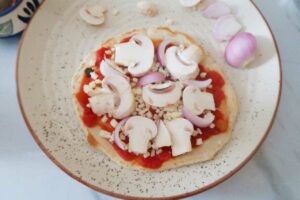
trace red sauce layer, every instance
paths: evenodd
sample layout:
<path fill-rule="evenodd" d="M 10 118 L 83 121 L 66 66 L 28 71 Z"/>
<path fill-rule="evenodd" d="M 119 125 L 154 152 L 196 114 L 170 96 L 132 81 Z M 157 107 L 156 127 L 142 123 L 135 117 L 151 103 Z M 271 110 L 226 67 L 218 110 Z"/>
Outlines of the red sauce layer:
<path fill-rule="evenodd" d="M 211 77 L 212 81 L 212 88 L 208 88 L 207 91 L 213 94 L 217 110 L 214 112 L 215 118 L 214 122 L 215 126 L 214 128 L 202 128 L 202 134 L 191 138 L 193 148 L 197 147 L 196 142 L 199 137 L 204 141 L 211 137 L 211 136 L 219 134 L 226 131 L 228 127 L 228 121 L 225 115 L 219 109 L 221 104 L 225 99 L 223 88 L 225 82 L 222 76 L 216 71 L 212 71 L 208 70 L 203 66 L 199 66 L 201 72 L 206 72 L 207 74 L 206 78 L 197 77 L 197 80 L 205 80 Z M 93 113 L 91 109 L 87 107 L 88 101 L 89 96 L 84 93 L 83 89 L 84 85 L 88 84 L 94 80 L 87 75 L 85 75 L 82 80 L 79 92 L 75 95 L 82 108 L 83 112 L 81 118 L 83 122 L 87 127 L 92 128 L 98 126 L 105 130 L 109 132 L 113 132 L 114 128 L 110 124 L 111 118 L 106 121 L 107 122 L 102 122 L 101 118 Z M 132 153 L 130 153 L 121 149 L 114 143 L 112 145 L 116 151 L 124 160 L 128 161 L 132 161 L 143 167 L 153 169 L 157 169 L 161 167 L 164 162 L 172 158 L 171 147 L 166 147 L 162 148 L 162 152 L 160 154 L 153 157 L 144 158 L 143 156 L 138 156 Z M 101 81 L 103 78 L 103 76 L 100 72 L 99 67 L 101 63 L 105 56 L 110 57 L 107 55 L 105 55 L 105 51 L 110 50 L 107 48 L 100 48 L 96 54 L 97 56 L 95 65 L 92 69 L 98 76 Z M 88 137 L 88 141 L 92 146 L 96 146 L 97 144 L 96 140 L 90 135 Z M 131 39 L 129 37 L 122 40 L 121 42 L 127 42 Z"/>

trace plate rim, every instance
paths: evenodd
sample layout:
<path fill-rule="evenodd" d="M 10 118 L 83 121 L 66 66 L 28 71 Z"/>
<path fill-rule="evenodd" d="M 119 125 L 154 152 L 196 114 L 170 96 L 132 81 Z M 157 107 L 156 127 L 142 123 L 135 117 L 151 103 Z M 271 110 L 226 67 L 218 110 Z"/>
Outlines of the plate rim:
<path fill-rule="evenodd" d="M 239 171 L 251 160 L 262 145 L 266 139 L 270 132 L 275 120 L 279 107 L 282 95 L 283 75 L 282 61 L 280 53 L 278 44 L 274 33 L 271 27 L 266 18 L 260 9 L 254 1 L 255 0 L 249 0 L 258 12 L 264 21 L 272 37 L 278 59 L 279 67 L 279 89 L 274 112 L 271 120 L 262 138 L 258 144 L 248 156 L 236 167 L 228 173 L 219 179 L 218 179 L 206 186 L 195 190 L 190 192 L 185 193 L 171 196 L 161 197 L 147 198 L 153 200 L 158 200 L 177 199 L 189 197 L 203 192 L 213 188 L 218 185 L 222 183 L 230 178 Z M 140 200 L 145 199 L 144 197 L 140 197 L 120 194 L 103 189 L 84 180 L 77 176 L 71 172 L 52 155 L 42 143 L 37 135 L 34 131 L 28 119 L 24 110 L 20 93 L 19 82 L 19 63 L 21 51 L 25 37 L 30 26 L 32 24 L 30 19 L 29 25 L 25 29 L 20 40 L 17 53 L 15 75 L 17 95 L 18 103 L 21 114 L 30 133 L 36 143 L 45 155 L 59 168 L 68 175 L 82 184 L 88 187 L 93 190 L 114 197 L 124 199 L 129 199 Z M 33 15 L 32 19 L 34 18 L 44 4 L 44 0 Z"/>

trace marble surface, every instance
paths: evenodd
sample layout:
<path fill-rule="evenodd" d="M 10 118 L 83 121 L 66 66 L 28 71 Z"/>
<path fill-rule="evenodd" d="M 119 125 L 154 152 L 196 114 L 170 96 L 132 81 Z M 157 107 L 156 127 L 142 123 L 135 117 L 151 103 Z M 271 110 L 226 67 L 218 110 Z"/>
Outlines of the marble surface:
<path fill-rule="evenodd" d="M 300 182 L 300 126 L 298 122 L 300 110 L 300 81 L 299 77 L 300 69 L 300 32 L 292 22 L 293 13 L 288 14 L 286 9 L 291 0 L 278 0 L 274 1 L 256 0 L 256 2 L 265 15 L 272 27 L 280 47 L 283 66 L 283 93 L 278 115 L 268 138 L 253 159 L 239 172 L 231 178 L 220 185 L 204 193 L 188 198 L 189 199 L 234 199 L 261 199 L 265 200 L 274 199 L 300 199 L 300 192 L 299 188 Z M 55 199 L 71 200 L 83 199 L 87 200 L 94 199 L 115 199 L 93 191 L 72 179 L 54 165 L 40 150 L 30 135 L 21 116 L 17 102 L 15 86 L 15 63 L 18 44 L 20 36 L 6 39 L 0 39 L 0 97 L 1 101 L 0 108 L 0 199 L 24 200 Z"/>

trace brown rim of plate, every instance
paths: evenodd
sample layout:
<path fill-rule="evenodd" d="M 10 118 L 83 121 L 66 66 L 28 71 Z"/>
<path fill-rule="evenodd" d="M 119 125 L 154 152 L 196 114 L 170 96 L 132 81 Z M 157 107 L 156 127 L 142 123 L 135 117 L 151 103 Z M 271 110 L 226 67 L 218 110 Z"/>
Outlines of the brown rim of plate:
<path fill-rule="evenodd" d="M 276 107 L 273 114 L 272 119 L 263 137 L 259 143 L 247 158 L 237 166 L 237 167 L 221 178 L 208 185 L 204 187 L 191 192 L 173 196 L 165 197 L 151 198 L 147 198 L 148 199 L 159 200 L 184 198 L 201 193 L 218 185 L 231 177 L 243 167 L 248 161 L 252 159 L 255 154 L 263 143 L 267 137 L 271 129 L 275 119 L 278 110 L 281 97 L 282 93 L 282 64 L 279 50 L 278 45 L 276 41 L 275 36 L 269 24 L 259 8 L 252 0 L 250 0 L 253 5 L 257 10 L 265 22 L 272 36 L 273 41 L 275 45 L 280 69 L 280 82 L 279 91 L 277 99 Z M 33 138 L 38 145 L 41 149 L 51 161 L 67 174 L 71 177 L 83 184 L 96 191 L 115 197 L 124 199 L 128 199 L 141 200 L 146 198 L 125 195 L 120 194 L 108 191 L 91 184 L 83 180 L 79 177 L 72 173 L 53 157 L 39 139 L 33 130 L 28 120 L 22 104 L 19 88 L 19 80 L 18 76 L 19 62 L 19 58 L 23 43 L 25 37 L 28 29 L 31 24 L 31 21 L 26 28 L 21 38 L 19 46 L 17 55 L 16 70 L 16 82 L 17 96 L 20 109 L 25 122 Z M 44 0 L 33 16 L 34 17 L 35 15 L 44 4 Z"/>

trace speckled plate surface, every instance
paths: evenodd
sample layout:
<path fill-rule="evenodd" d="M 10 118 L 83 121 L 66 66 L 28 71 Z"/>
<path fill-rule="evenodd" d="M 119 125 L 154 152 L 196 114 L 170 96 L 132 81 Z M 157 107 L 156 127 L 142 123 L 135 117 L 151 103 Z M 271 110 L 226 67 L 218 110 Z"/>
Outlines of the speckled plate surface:
<path fill-rule="evenodd" d="M 251 158 L 263 141 L 269 130 L 277 110 L 281 91 L 281 72 L 280 61 L 275 42 L 271 32 L 263 18 L 250 0 L 225 0 L 234 10 L 247 31 L 253 32 L 257 36 L 259 47 L 259 56 L 249 69 L 243 70 L 236 70 L 225 66 L 220 45 L 212 38 L 211 33 L 213 22 L 202 17 L 200 12 L 182 8 L 178 2 L 173 0 L 156 1 L 159 5 L 160 13 L 158 17 L 152 18 L 141 17 L 136 8 L 136 0 L 98 0 L 108 7 L 107 21 L 101 28 L 88 26 L 79 18 L 78 9 L 84 4 L 85 0 L 47 0 L 40 7 L 23 36 L 19 51 L 17 66 L 17 83 L 20 106 L 25 120 L 35 140 L 50 159 L 68 174 L 77 180 L 100 192 L 123 198 L 161 198 L 182 197 L 201 192 L 216 185 L 229 177 L 237 171 Z M 90 49 L 98 47 L 102 41 L 109 37 L 128 31 L 134 28 L 163 26 L 168 17 L 176 23 L 170 28 L 186 32 L 203 43 L 209 52 L 213 54 L 219 63 L 224 66 L 224 71 L 231 81 L 238 96 L 240 111 L 231 141 L 218 155 L 214 160 L 177 169 L 154 173 L 150 173 L 124 168 L 116 164 L 102 153 L 93 149 L 88 145 L 79 123 L 73 107 L 71 96 L 71 77 L 79 66 L 81 60 Z M 115 17 L 110 11 L 116 7 L 121 13 Z"/>

